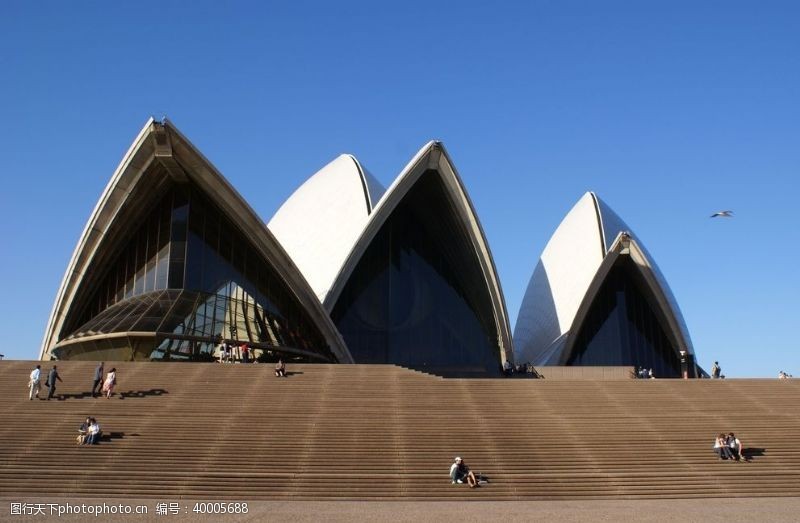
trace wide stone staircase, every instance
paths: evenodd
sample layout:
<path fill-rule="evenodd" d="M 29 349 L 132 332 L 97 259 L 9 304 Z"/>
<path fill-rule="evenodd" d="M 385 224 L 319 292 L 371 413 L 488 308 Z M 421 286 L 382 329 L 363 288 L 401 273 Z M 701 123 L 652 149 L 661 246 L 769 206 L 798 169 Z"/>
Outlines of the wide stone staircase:
<path fill-rule="evenodd" d="M 800 382 L 793 380 L 623 380 L 445 379 L 389 365 L 290 365 L 288 378 L 274 378 L 271 364 L 113 363 L 118 372 L 117 392 L 112 399 L 90 397 L 94 362 L 57 362 L 64 383 L 58 385 L 59 400 L 28 400 L 27 375 L 37 362 L 1 361 L 0 366 L 0 439 L 0 496 L 69 496 L 220 500 L 297 499 L 507 499 L 672 498 L 800 495 Z M 735 431 L 751 458 L 746 462 L 719 461 L 711 449 L 715 433 Z M 478 489 L 449 484 L 448 469 L 457 454 L 474 470 L 488 476 L 489 483 Z M 95 416 L 106 434 L 99 446 L 76 446 L 77 427 L 86 416 Z M 42 363 L 43 379 L 52 364 Z"/>

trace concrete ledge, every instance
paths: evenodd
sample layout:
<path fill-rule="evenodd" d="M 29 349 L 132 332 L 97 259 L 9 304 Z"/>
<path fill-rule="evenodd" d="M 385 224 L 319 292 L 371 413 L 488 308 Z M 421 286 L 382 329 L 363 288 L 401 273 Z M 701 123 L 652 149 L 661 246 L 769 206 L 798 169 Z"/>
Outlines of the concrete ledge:
<path fill-rule="evenodd" d="M 600 366 L 541 366 L 535 368 L 538 374 L 545 379 L 560 380 L 604 380 L 635 379 L 635 369 L 631 366 L 620 367 Z"/>

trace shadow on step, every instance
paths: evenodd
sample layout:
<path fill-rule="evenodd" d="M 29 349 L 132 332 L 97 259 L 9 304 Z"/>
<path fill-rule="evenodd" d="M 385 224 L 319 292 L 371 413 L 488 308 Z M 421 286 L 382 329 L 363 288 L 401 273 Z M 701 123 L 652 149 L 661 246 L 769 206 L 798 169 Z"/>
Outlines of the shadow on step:
<path fill-rule="evenodd" d="M 134 390 L 115 392 L 111 399 L 141 398 L 149 396 L 159 396 L 170 393 L 164 389 L 150 389 L 148 390 Z M 70 393 L 55 395 L 53 399 L 60 401 L 63 401 L 69 399 L 91 399 L 92 395 L 91 392 L 85 392 L 81 393 Z M 98 395 L 95 399 L 103 399 L 105 395 Z"/>
<path fill-rule="evenodd" d="M 102 442 L 111 442 L 117 439 L 124 439 L 125 435 L 124 432 L 110 432 L 108 433 L 103 433 L 99 440 Z"/>
<path fill-rule="evenodd" d="M 170 393 L 164 389 L 150 389 L 146 390 L 130 391 L 120 392 L 120 399 L 133 398 L 141 398 L 149 396 L 158 396 Z"/>
<path fill-rule="evenodd" d="M 305 374 L 301 371 L 286 371 L 284 377 L 288 377 L 296 375 L 300 375 Z M 277 378 L 278 378 L 278 376 L 274 376 Z"/>
<path fill-rule="evenodd" d="M 745 460 L 750 460 L 757 456 L 763 456 L 767 450 L 763 448 L 755 448 L 749 447 L 751 448 L 745 448 L 742 450 L 742 454 Z"/>

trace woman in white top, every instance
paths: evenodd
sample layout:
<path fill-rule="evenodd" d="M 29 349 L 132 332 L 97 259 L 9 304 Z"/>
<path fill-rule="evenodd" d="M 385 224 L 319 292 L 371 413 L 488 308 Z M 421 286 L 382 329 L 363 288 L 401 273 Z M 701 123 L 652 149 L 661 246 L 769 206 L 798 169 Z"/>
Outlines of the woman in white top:
<path fill-rule="evenodd" d="M 86 441 L 87 444 L 98 444 L 102 431 L 98 422 L 92 417 L 88 430 Z"/>
<path fill-rule="evenodd" d="M 730 448 L 727 444 L 725 434 L 719 434 L 715 439 L 714 450 L 717 454 L 720 460 L 733 459 L 733 456 L 731 452 Z"/>
<path fill-rule="evenodd" d="M 112 368 L 107 375 L 102 389 L 106 394 L 106 398 L 109 399 L 113 393 L 113 390 L 116 384 L 116 369 Z"/>

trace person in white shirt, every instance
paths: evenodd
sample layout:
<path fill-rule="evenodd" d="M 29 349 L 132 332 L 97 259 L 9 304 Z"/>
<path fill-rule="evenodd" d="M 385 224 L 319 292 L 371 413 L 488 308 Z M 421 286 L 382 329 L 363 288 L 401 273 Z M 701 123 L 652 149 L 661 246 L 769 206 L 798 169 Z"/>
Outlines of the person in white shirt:
<path fill-rule="evenodd" d="M 29 382 L 29 399 L 33 401 L 34 395 L 37 399 L 39 398 L 40 384 L 41 365 L 37 365 L 35 369 L 30 373 Z"/>
<path fill-rule="evenodd" d="M 732 456 L 736 461 L 745 460 L 743 455 L 741 442 L 732 432 L 728 434 L 726 442 L 730 449 Z"/>
<path fill-rule="evenodd" d="M 88 428 L 88 432 L 87 436 L 85 440 L 85 444 L 91 445 L 92 444 L 98 444 L 102 431 L 99 424 L 94 418 L 90 418 L 90 423 Z"/>
<path fill-rule="evenodd" d="M 471 489 L 472 488 L 479 486 L 475 475 L 463 461 L 461 457 L 456 457 L 450 469 L 450 475 L 451 483 L 456 484 L 456 483 L 461 484 L 466 481 Z"/>
<path fill-rule="evenodd" d="M 714 448 L 714 452 L 717 453 L 719 460 L 725 460 L 727 459 L 732 460 L 733 458 L 730 448 L 727 444 L 725 434 L 721 433 L 715 439 Z"/>

